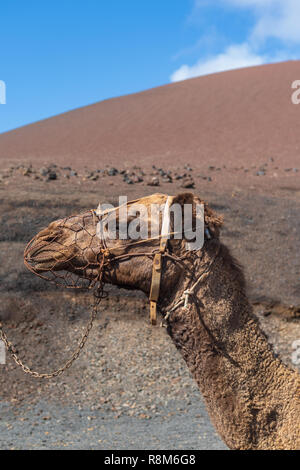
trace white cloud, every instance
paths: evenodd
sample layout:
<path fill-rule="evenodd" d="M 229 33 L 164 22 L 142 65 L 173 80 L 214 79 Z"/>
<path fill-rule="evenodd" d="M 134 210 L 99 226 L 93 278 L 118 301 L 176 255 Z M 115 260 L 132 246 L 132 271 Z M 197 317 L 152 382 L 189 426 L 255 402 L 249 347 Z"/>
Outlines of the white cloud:
<path fill-rule="evenodd" d="M 257 65 L 261 65 L 265 62 L 266 58 L 257 54 L 253 53 L 247 44 L 240 45 L 233 45 L 229 47 L 222 53 L 216 56 L 203 61 L 201 60 L 192 66 L 184 65 L 180 67 L 177 71 L 175 71 L 171 77 L 171 81 L 174 82 L 212 73 L 224 71 Z"/>
<path fill-rule="evenodd" d="M 224 51 L 216 55 L 205 60 L 200 60 L 194 65 L 183 65 L 174 72 L 171 77 L 171 81 L 178 81 L 202 75 L 213 73 L 271 62 L 275 62 L 295 58 L 292 54 L 289 46 L 294 46 L 300 43 L 300 0 L 216 0 L 214 5 L 227 6 L 250 9 L 255 15 L 255 23 L 249 36 L 243 44 L 233 44 Z M 276 39 L 280 41 L 281 46 L 281 50 L 267 56 L 262 51 L 263 45 L 267 39 Z M 200 9 L 211 3 L 206 0 L 195 0 L 195 10 Z"/>
<path fill-rule="evenodd" d="M 220 0 L 224 3 L 229 3 L 234 5 L 243 7 L 254 6 L 262 7 L 269 6 L 274 6 L 274 4 L 278 3 L 282 3 L 287 0 Z M 202 2 L 201 0 L 200 1 L 196 1 L 196 6 L 201 6 Z"/>
<path fill-rule="evenodd" d="M 252 8 L 252 9 L 256 16 L 256 23 L 251 34 L 250 41 L 263 41 L 269 38 L 276 38 L 285 41 L 299 43 L 300 41 L 300 29 L 299 25 L 300 11 L 300 0 L 218 0 L 221 4 L 234 6 L 240 8 Z M 195 3 L 198 8 L 204 5 L 201 0 Z"/>
<path fill-rule="evenodd" d="M 300 29 L 299 25 L 300 11 L 300 4 L 299 0 L 285 0 L 284 2 L 277 0 L 274 6 L 276 8 L 270 8 L 260 11 L 261 14 L 254 28 L 251 39 L 261 41 L 270 38 L 276 38 L 285 42 L 300 43 Z"/>

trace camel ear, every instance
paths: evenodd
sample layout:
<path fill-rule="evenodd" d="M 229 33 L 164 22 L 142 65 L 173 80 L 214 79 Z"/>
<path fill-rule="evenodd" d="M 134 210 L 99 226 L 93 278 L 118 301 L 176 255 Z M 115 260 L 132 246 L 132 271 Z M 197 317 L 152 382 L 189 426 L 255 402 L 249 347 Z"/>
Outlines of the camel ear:
<path fill-rule="evenodd" d="M 223 218 L 210 209 L 206 203 L 197 196 L 192 193 L 181 193 L 173 198 L 172 205 L 179 204 L 182 208 L 182 214 L 184 214 L 184 206 L 188 204 L 193 205 L 193 218 L 192 222 L 194 230 L 196 226 L 197 209 L 197 205 L 202 206 L 204 209 L 203 213 L 204 215 L 204 232 L 205 230 L 204 239 L 219 238 L 220 227 L 222 226 L 223 222 Z M 182 233 L 182 240 L 171 240 L 171 245 L 175 251 L 183 250 L 184 249 L 188 249 L 189 242 L 186 239 L 185 241 Z M 171 227 L 174 232 L 174 221 L 171 221 Z M 203 220 L 203 214 L 201 219 Z"/>

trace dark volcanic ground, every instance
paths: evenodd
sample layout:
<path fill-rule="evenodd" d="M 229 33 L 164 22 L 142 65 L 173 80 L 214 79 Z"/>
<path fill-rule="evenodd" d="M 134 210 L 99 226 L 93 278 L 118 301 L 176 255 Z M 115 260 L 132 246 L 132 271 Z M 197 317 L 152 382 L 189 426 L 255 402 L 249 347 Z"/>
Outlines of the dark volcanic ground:
<path fill-rule="evenodd" d="M 36 232 L 53 220 L 97 206 L 99 202 L 117 202 L 118 195 L 128 195 L 128 200 L 155 192 L 171 194 L 187 191 L 195 192 L 226 218 L 222 238 L 244 266 L 250 295 L 263 327 L 285 362 L 291 364 L 292 342 L 300 338 L 299 307 L 300 299 L 300 172 L 270 161 L 252 169 L 207 168 L 200 173 L 194 168 L 139 169 L 118 167 L 117 172 L 102 168 L 99 173 L 95 169 L 78 172 L 74 169 L 30 167 L 26 165 L 5 170 L 0 178 L 1 224 L 0 245 L 0 317 L 8 334 L 27 364 L 43 372 L 58 368 L 69 356 L 81 335 L 89 315 L 91 296 L 56 289 L 29 273 L 23 265 L 23 252 L 25 245 Z M 6 366 L 0 366 L 0 448 L 166 448 L 224 448 L 209 422 L 200 395 L 183 362 L 162 328 L 150 326 L 148 322 L 148 302 L 142 294 L 109 288 L 109 297 L 101 303 L 100 314 L 82 356 L 62 377 L 46 382 L 29 378 L 8 358 Z"/>

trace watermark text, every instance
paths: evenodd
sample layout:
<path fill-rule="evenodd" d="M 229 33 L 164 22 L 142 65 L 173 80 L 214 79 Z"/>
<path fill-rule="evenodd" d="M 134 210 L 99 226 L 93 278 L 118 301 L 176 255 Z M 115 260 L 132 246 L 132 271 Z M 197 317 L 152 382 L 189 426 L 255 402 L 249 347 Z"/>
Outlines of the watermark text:
<path fill-rule="evenodd" d="M 198 250 L 203 247 L 204 239 L 204 204 L 186 204 L 182 205 L 174 203 L 169 206 L 165 204 L 155 204 L 147 205 L 136 203 L 128 205 L 126 196 L 119 196 L 119 205 L 116 209 L 113 205 L 107 204 L 100 204 L 97 210 L 97 214 L 100 218 L 97 228 L 97 235 L 101 238 L 107 240 L 143 240 L 164 238 L 168 239 L 172 238 L 185 240 L 185 248 L 189 251 Z"/>
<path fill-rule="evenodd" d="M 293 92 L 291 99 L 293 104 L 297 105 L 300 104 L 300 80 L 295 80 L 292 84 L 292 89 L 293 89 L 297 90 Z"/>
<path fill-rule="evenodd" d="M 4 342 L 1 339 L 0 342 L 0 365 L 5 365 L 6 363 L 6 350 Z"/>
<path fill-rule="evenodd" d="M 4 81 L 2 80 L 0 80 L 0 104 L 6 104 L 6 85 Z"/>
<path fill-rule="evenodd" d="M 292 363 L 295 365 L 300 365 L 300 339 L 296 340 L 292 343 L 292 350 L 293 348 L 292 357 Z"/>

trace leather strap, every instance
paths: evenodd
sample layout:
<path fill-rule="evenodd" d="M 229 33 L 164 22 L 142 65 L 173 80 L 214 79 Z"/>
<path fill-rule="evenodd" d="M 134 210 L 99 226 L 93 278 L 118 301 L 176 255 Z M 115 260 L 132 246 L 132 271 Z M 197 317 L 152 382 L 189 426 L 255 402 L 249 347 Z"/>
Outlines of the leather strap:
<path fill-rule="evenodd" d="M 151 286 L 149 300 L 150 298 L 150 321 L 152 325 L 157 325 L 157 303 L 159 296 L 161 279 L 162 269 L 162 257 L 166 249 L 168 240 L 170 225 L 170 208 L 173 198 L 168 196 L 165 206 L 163 217 L 161 234 L 160 247 L 160 252 L 154 255 L 153 263 L 152 276 Z"/>
<path fill-rule="evenodd" d="M 152 325 L 156 325 L 157 307 L 157 303 L 159 296 L 161 276 L 162 266 L 162 253 L 158 253 L 154 255 L 152 274 L 152 278 L 150 294 L 150 321 Z"/>

